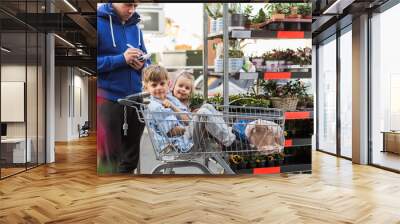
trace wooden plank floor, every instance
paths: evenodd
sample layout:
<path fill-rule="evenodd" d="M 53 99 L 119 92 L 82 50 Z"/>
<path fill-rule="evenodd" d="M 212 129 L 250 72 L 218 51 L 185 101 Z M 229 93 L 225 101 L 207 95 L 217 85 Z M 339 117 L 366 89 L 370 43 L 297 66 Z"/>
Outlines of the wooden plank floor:
<path fill-rule="evenodd" d="M 96 176 L 96 147 L 95 138 L 91 137 L 67 144 L 57 144 L 56 163 L 38 168 L 0 181 L 0 223 L 173 223 L 381 223 L 400 223 L 400 175 L 368 166 L 353 165 L 348 161 L 317 152 L 313 153 L 313 174 L 228 177 L 126 177 L 122 176 L 100 177 Z"/>

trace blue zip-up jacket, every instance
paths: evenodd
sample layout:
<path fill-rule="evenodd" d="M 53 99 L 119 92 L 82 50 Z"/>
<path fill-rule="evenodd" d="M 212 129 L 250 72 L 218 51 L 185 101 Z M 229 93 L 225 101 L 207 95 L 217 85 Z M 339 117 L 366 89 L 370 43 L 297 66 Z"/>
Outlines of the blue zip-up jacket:
<path fill-rule="evenodd" d="M 117 101 L 118 98 L 122 98 L 128 95 L 140 92 L 142 91 L 141 72 L 134 69 L 127 64 L 123 55 L 128 47 L 127 44 L 140 49 L 145 53 L 147 53 L 147 51 L 144 44 L 142 32 L 139 27 L 140 16 L 135 12 L 129 20 L 124 24 L 122 24 L 120 19 L 113 9 L 111 3 L 108 3 L 101 6 L 97 11 L 97 49 L 98 91 L 98 96 L 112 101 Z M 144 67 L 151 63 L 149 59 L 145 63 Z"/>

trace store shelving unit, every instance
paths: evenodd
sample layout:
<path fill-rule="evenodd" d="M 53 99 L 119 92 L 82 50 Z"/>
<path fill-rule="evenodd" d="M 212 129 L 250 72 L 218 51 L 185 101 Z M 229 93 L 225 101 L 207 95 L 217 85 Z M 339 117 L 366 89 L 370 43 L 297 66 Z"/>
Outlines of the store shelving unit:
<path fill-rule="evenodd" d="M 274 72 L 268 71 L 264 68 L 258 68 L 258 72 L 228 72 L 228 52 L 230 39 L 311 39 L 311 31 L 274 31 L 263 29 L 229 29 L 228 24 L 224 22 L 223 33 L 208 34 L 208 16 L 204 9 L 204 46 L 208 46 L 208 41 L 218 38 L 223 40 L 223 72 L 219 73 L 212 72 L 206 73 L 208 67 L 207 63 L 208 51 L 207 47 L 204 48 L 204 71 L 203 71 L 205 83 L 207 84 L 208 76 L 216 76 L 223 77 L 223 96 L 225 105 L 229 105 L 229 93 L 228 84 L 230 79 L 276 80 L 303 79 L 308 79 L 312 78 L 311 66 L 307 67 L 295 65 L 278 72 Z M 290 151 L 292 157 L 296 157 L 299 159 L 294 158 L 293 163 L 289 163 L 278 166 L 238 170 L 238 173 L 264 174 L 273 173 L 300 172 L 311 172 L 311 136 L 313 130 L 309 130 L 309 137 L 306 138 L 293 136 L 285 140 L 285 152 Z M 313 122 L 313 110 L 304 110 L 302 111 L 285 111 L 285 117 L 286 125 L 293 121 L 298 121 L 302 120 L 306 122 Z M 223 17 L 228 18 L 228 4 L 223 2 Z M 205 85 L 204 90 L 204 97 L 207 98 L 208 94 L 208 89 Z M 311 19 L 302 21 L 311 23 Z"/>
<path fill-rule="evenodd" d="M 311 32 L 297 31 L 279 31 L 259 30 L 233 30 L 229 32 L 229 38 L 232 39 L 300 39 L 311 38 Z M 217 38 L 223 38 L 223 33 L 217 33 L 215 34 L 210 34 L 207 36 L 209 40 Z"/>

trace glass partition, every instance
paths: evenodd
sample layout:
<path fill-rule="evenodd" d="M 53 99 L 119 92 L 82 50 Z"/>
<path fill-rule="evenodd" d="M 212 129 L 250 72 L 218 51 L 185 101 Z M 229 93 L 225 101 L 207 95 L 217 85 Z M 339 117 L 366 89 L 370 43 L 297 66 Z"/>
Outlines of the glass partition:
<path fill-rule="evenodd" d="M 400 94 L 400 69 L 398 59 L 398 52 L 400 52 L 400 46 L 398 42 L 398 32 L 394 29 L 400 20 L 400 5 L 397 5 L 380 14 L 374 15 L 371 20 L 372 30 L 372 50 L 371 99 L 371 119 L 372 123 L 371 127 L 372 141 L 372 163 L 377 165 L 396 170 L 400 170 L 400 105 L 398 97 Z"/>
<path fill-rule="evenodd" d="M 0 40 L 1 52 L 0 63 L 1 73 L 0 78 L 1 84 L 0 88 L 1 92 L 0 106 L 1 116 L 0 172 L 0 178 L 6 177 L 36 166 L 45 162 L 45 70 L 44 68 L 46 55 L 45 50 L 45 35 L 34 28 L 20 21 L 26 16 L 26 12 L 31 13 L 38 13 L 44 10 L 45 1 L 0 1 L 0 8 L 8 10 L 0 12 Z"/>
<path fill-rule="evenodd" d="M 318 51 L 318 105 L 318 149 L 327 152 L 336 154 L 336 98 L 337 94 L 336 87 L 336 36 L 333 36 L 319 46 Z"/>
<path fill-rule="evenodd" d="M 342 32 L 340 39 L 340 129 L 340 144 L 341 142 L 340 151 L 341 155 L 348 158 L 352 158 L 352 32 L 351 26 Z"/>

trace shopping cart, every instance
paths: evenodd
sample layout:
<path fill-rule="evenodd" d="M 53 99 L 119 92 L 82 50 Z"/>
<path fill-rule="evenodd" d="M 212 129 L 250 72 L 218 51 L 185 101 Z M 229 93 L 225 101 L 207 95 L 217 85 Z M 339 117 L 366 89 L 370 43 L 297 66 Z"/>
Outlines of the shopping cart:
<path fill-rule="evenodd" d="M 281 110 L 273 108 L 268 108 L 241 106 L 213 106 L 219 112 L 215 113 L 209 113 L 201 108 L 199 111 L 191 113 L 159 112 L 153 112 L 148 109 L 148 103 L 145 99 L 149 94 L 141 93 L 128 96 L 117 101 L 122 105 L 126 107 L 131 107 L 135 109 L 141 122 L 145 123 L 150 139 L 154 149 L 156 159 L 162 163 L 153 168 L 152 174 L 174 174 L 177 168 L 197 168 L 205 174 L 236 174 L 229 164 L 229 159 L 234 155 L 254 155 L 258 154 L 265 155 L 282 151 L 284 147 L 284 114 Z M 183 134 L 175 135 L 162 129 L 165 127 L 175 127 L 179 123 L 184 129 Z M 183 120 L 183 115 L 189 116 L 191 120 Z M 249 134 L 254 133 L 253 138 L 249 138 Z M 232 141 L 232 135 L 235 137 Z"/>

